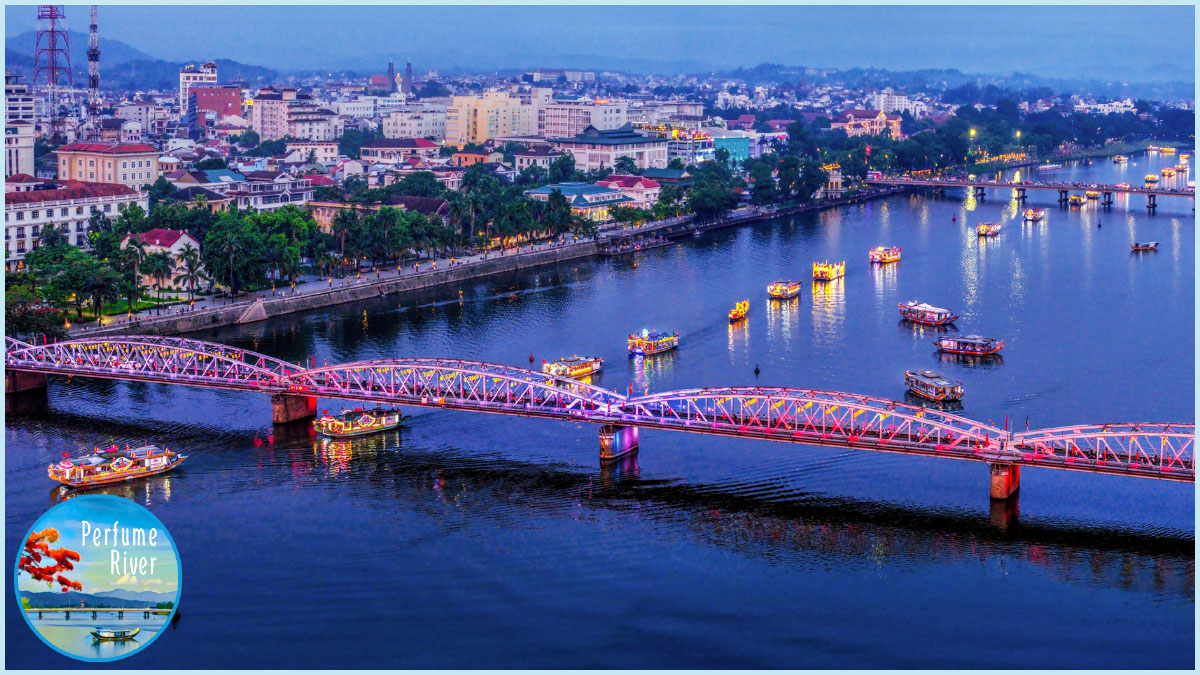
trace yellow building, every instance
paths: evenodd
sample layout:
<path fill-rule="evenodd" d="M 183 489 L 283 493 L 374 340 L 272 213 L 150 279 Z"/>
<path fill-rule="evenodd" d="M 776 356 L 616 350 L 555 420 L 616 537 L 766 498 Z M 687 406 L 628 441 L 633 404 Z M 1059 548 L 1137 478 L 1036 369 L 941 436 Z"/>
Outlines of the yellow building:
<path fill-rule="evenodd" d="M 481 144 L 492 138 L 512 136 L 526 136 L 532 133 L 535 120 L 533 105 L 522 105 L 520 99 L 503 92 L 485 92 L 479 96 L 455 96 L 451 105 L 446 108 L 446 142 L 460 146 L 467 143 Z"/>
<path fill-rule="evenodd" d="M 59 180 L 77 180 L 81 181 L 122 184 L 135 189 L 155 182 L 159 176 L 158 150 L 149 145 L 138 143 L 72 143 L 56 149 Z"/>

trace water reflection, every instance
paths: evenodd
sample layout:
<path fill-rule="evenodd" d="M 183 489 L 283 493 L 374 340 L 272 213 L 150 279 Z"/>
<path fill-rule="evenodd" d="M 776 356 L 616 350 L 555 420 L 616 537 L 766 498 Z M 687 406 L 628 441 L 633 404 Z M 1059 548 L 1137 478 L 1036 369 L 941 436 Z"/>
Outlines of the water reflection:
<path fill-rule="evenodd" d="M 786 340 L 791 338 L 798 324 L 801 299 L 797 297 L 785 299 L 768 299 L 767 306 L 768 334 L 772 339 L 782 335 Z"/>
<path fill-rule="evenodd" d="M 934 401 L 918 396 L 910 391 L 905 391 L 904 399 L 906 403 L 917 406 L 936 410 L 944 412 L 960 412 L 964 410 L 962 402 L 949 400 L 945 401 Z"/>
<path fill-rule="evenodd" d="M 658 389 L 655 383 L 664 382 L 669 382 L 673 379 L 678 349 L 646 357 L 635 356 L 630 359 L 633 371 L 633 393 L 647 393 L 652 389 Z"/>
<path fill-rule="evenodd" d="M 841 332 L 845 317 L 845 281 L 843 277 L 829 281 L 813 281 L 811 287 L 813 329 L 818 340 L 823 342 L 832 341 L 839 341 L 842 337 Z"/>

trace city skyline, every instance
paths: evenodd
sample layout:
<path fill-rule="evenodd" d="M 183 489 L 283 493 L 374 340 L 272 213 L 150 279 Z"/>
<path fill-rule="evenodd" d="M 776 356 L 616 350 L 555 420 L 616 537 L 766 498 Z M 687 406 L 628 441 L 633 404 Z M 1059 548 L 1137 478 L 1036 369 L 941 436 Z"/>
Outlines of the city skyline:
<path fill-rule="evenodd" d="M 320 6 L 160 7 L 101 5 L 100 32 L 104 39 L 119 40 L 157 59 L 180 60 L 226 58 L 285 71 L 318 69 L 377 69 L 389 58 L 414 61 L 419 71 L 466 69 L 480 72 L 537 67 L 567 67 L 672 73 L 749 68 L 764 62 L 825 68 L 873 67 L 894 70 L 954 68 L 971 73 L 1001 75 L 1017 72 L 1064 79 L 1114 79 L 1140 82 L 1190 79 L 1194 73 L 1194 8 L 1186 6 L 1132 7 L 926 7 L 644 7 L 634 13 L 611 7 L 324 7 Z M 35 29 L 33 7 L 6 7 L 6 37 Z M 567 40 L 563 51 L 555 36 L 569 35 L 571 25 L 585 25 L 602 40 Z M 86 31 L 87 19 L 81 7 L 67 7 L 69 29 Z M 300 38 L 310 25 L 322 25 L 321 42 Z M 320 49 L 331 44 L 355 44 L 353 51 Z M 482 40 L 458 40 L 461 35 L 483 33 Z M 1112 47 L 1120 44 L 1122 59 L 1113 58 Z M 422 30 L 397 28 L 418 23 Z M 199 25 L 222 30 L 195 30 Z"/>

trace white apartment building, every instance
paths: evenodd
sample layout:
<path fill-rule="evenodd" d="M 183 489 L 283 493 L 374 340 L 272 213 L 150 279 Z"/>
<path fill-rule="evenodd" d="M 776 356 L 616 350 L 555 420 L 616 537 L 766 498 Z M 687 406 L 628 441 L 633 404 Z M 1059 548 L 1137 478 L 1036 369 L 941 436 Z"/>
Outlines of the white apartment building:
<path fill-rule="evenodd" d="M 197 69 L 194 65 L 189 65 L 181 69 L 179 75 L 179 109 L 182 113 L 188 109 L 188 94 L 191 87 L 199 85 L 201 86 L 216 85 L 218 80 L 216 63 L 209 62 L 204 64 Z"/>
<path fill-rule="evenodd" d="M 5 77 L 5 121 L 9 123 L 16 121 L 35 122 L 35 102 L 27 84 L 17 82 L 20 77 L 6 70 Z"/>
<path fill-rule="evenodd" d="M 75 181 L 48 181 L 56 188 L 5 193 L 5 240 L 6 266 L 9 271 L 19 269 L 26 253 L 37 247 L 41 228 L 52 224 L 63 230 L 70 244 L 88 249 L 87 229 L 93 208 L 110 218 L 116 218 L 121 207 L 134 202 L 148 211 L 148 198 L 144 193 L 124 185 L 103 183 L 86 183 Z"/>
<path fill-rule="evenodd" d="M 919 117 L 928 113 L 928 109 L 925 103 L 921 101 L 910 99 L 907 95 L 895 93 L 892 88 L 888 87 L 867 97 L 867 108 L 871 109 L 880 110 L 886 113 L 900 113 L 907 112 L 914 117 Z"/>
<path fill-rule="evenodd" d="M 34 125 L 27 121 L 14 121 L 6 123 L 4 134 L 5 156 L 5 177 L 17 174 L 26 174 L 31 176 L 35 173 L 34 164 Z"/>
<path fill-rule="evenodd" d="M 357 99 L 346 101 L 337 101 L 330 104 L 331 109 L 339 115 L 353 118 L 360 117 L 373 117 L 375 114 L 375 96 L 363 99 Z"/>
<path fill-rule="evenodd" d="M 589 126 L 599 129 L 613 129 L 621 127 L 628 122 L 628 103 L 622 100 L 596 99 L 582 97 L 574 99 L 555 99 L 548 103 L 538 106 L 536 134 L 544 138 L 562 138 L 574 136 L 581 133 Z"/>
<path fill-rule="evenodd" d="M 446 110 L 415 110 L 413 111 L 399 111 L 389 113 L 382 118 L 382 126 L 384 138 L 390 139 L 409 138 L 429 138 L 440 141 L 446 137 Z"/>
<path fill-rule="evenodd" d="M 522 105 L 521 100 L 505 92 L 490 91 L 478 96 L 455 96 L 446 111 L 446 142 L 458 145 L 469 143 L 483 143 L 492 138 L 530 135 L 535 126 L 534 106 Z"/>

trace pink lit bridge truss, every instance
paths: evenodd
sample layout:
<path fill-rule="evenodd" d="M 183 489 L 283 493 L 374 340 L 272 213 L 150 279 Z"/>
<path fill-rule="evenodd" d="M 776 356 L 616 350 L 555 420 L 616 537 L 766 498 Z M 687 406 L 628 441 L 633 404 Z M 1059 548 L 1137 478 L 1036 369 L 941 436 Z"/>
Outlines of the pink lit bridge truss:
<path fill-rule="evenodd" d="M 450 359 L 383 359 L 319 367 L 305 367 L 243 349 L 201 341 L 169 337 L 125 336 L 72 340 L 36 346 L 6 337 L 5 367 L 8 371 L 197 386 L 287 396 L 328 398 L 557 419 L 623 427 L 637 427 L 968 460 L 1190 482 L 1195 481 L 1195 423 L 1131 423 L 1075 426 L 1012 432 L 949 413 L 866 395 L 793 388 L 739 387 L 693 389 L 631 397 L 574 380 L 505 365 Z"/>

